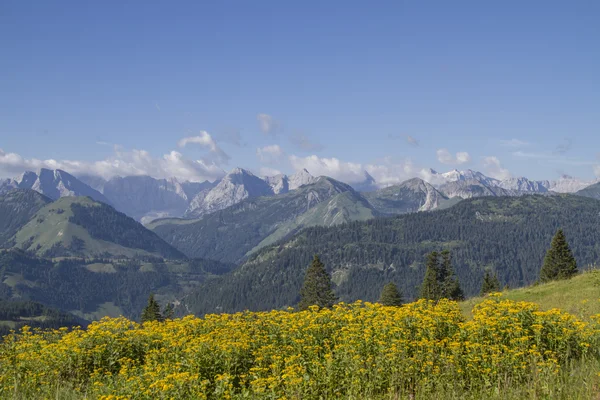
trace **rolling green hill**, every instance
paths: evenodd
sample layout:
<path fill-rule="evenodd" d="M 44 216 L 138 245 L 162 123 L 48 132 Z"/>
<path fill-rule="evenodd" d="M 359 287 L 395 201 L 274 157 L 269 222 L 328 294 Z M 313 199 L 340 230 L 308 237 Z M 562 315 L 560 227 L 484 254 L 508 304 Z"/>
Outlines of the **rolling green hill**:
<path fill-rule="evenodd" d="M 5 247 L 12 247 L 13 244 L 11 239 L 23 226 L 27 224 L 36 213 L 43 207 L 52 201 L 49 198 L 33 190 L 21 189 L 14 189 L 7 193 L 0 196 L 0 248 Z"/>
<path fill-rule="evenodd" d="M 194 222 L 170 219 L 156 221 L 148 226 L 168 243 L 180 250 L 188 256 L 212 259 L 229 262 L 238 262 L 251 253 L 266 245 L 296 232 L 304 227 L 316 225 L 333 225 L 354 220 L 371 219 L 376 214 L 368 203 L 349 186 L 330 178 L 320 177 L 315 183 L 303 186 L 296 190 L 280 195 L 247 199 L 235 205 L 205 216 Z"/>
<path fill-rule="evenodd" d="M 466 294 L 472 296 L 479 292 L 484 271 L 489 270 L 497 273 L 502 283 L 516 288 L 535 282 L 545 253 L 554 234 L 559 227 L 563 227 L 581 269 L 600 260 L 600 201 L 572 195 L 554 196 L 491 197 L 466 200 L 449 209 L 425 213 L 408 214 L 390 218 L 383 218 L 331 227 L 314 227 L 303 230 L 298 235 L 257 252 L 241 266 L 229 274 L 202 284 L 195 293 L 186 300 L 191 310 L 199 314 L 218 311 L 263 310 L 295 305 L 306 268 L 310 262 L 313 254 L 318 254 L 329 269 L 336 284 L 336 291 L 342 301 L 364 300 L 372 301 L 377 299 L 383 284 L 394 281 L 408 299 L 414 299 L 424 274 L 424 258 L 426 253 L 447 248 L 452 251 L 457 275 Z"/>
<path fill-rule="evenodd" d="M 30 221 L 19 229 L 13 237 L 14 246 L 43 257 L 85 257 L 128 258 L 139 256 L 157 256 L 173 259 L 180 259 L 185 256 L 133 219 L 105 204 L 94 201 L 87 197 L 63 197 L 39 209 Z"/>

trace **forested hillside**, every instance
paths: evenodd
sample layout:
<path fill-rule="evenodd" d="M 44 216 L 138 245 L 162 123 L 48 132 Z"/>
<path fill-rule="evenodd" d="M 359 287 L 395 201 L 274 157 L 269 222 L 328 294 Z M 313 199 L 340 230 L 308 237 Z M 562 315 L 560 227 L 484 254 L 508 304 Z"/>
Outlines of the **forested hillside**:
<path fill-rule="evenodd" d="M 51 329 L 57 329 L 61 327 L 68 327 L 79 326 L 84 327 L 87 325 L 86 321 L 76 317 L 71 314 L 47 307 L 42 304 L 31 301 L 9 301 L 0 299 L 0 337 L 9 334 L 11 330 L 17 331 L 26 325 L 32 328 Z"/>
<path fill-rule="evenodd" d="M 151 257 L 123 260 L 99 259 L 72 259 L 55 262 L 29 255 L 19 250 L 0 250 L 0 300 L 32 300 L 63 311 L 70 312 L 86 320 L 93 320 L 108 315 L 116 317 L 122 315 L 137 319 L 148 298 L 148 294 L 154 292 L 163 301 L 175 301 L 209 277 L 229 272 L 235 266 L 218 262 L 203 260 L 177 261 Z"/>
<path fill-rule="evenodd" d="M 491 197 L 466 200 L 447 210 L 413 214 L 350 223 L 328 228 L 320 227 L 308 228 L 289 240 L 261 250 L 234 272 L 203 284 L 187 301 L 192 310 L 199 314 L 222 311 L 261 310 L 295 305 L 306 268 L 315 253 L 319 255 L 332 274 L 341 301 L 352 301 L 358 299 L 373 301 L 377 299 L 384 284 L 391 281 L 396 283 L 407 299 L 414 299 L 424 274 L 424 258 L 426 253 L 436 250 L 450 249 L 454 258 L 454 265 L 461 284 L 467 295 L 473 295 L 479 292 L 484 271 L 489 270 L 497 274 L 502 284 L 514 287 L 530 284 L 537 279 L 544 255 L 556 230 L 562 226 L 581 269 L 600 260 L 600 201 L 571 195 L 551 196 Z"/>

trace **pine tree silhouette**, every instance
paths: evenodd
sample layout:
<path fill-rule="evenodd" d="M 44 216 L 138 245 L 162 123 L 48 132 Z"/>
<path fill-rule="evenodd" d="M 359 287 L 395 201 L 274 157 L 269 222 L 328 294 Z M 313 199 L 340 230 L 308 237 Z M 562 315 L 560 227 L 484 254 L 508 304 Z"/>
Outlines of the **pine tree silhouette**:
<path fill-rule="evenodd" d="M 496 292 L 500 291 L 500 284 L 497 275 L 493 275 L 488 271 L 486 271 L 484 277 L 480 294 L 482 296 L 489 293 Z"/>
<path fill-rule="evenodd" d="M 421 287 L 420 294 L 420 298 L 430 300 L 439 300 L 442 295 L 442 289 L 439 283 L 440 269 L 437 252 L 433 252 L 427 255 L 427 267 L 424 279 Z"/>
<path fill-rule="evenodd" d="M 540 279 L 542 282 L 546 282 L 559 279 L 566 279 L 570 278 L 578 272 L 577 264 L 575 259 L 569 246 L 563 231 L 560 228 L 556 233 L 552 240 L 550 249 L 547 251 L 543 265 L 540 271 Z"/>
<path fill-rule="evenodd" d="M 154 294 L 150 294 L 147 305 L 142 312 L 141 319 L 142 323 L 150 321 L 162 321 L 163 318 L 160 312 L 160 307 L 158 303 L 154 298 Z"/>
<path fill-rule="evenodd" d="M 338 300 L 333 291 L 330 277 L 326 270 L 324 265 L 316 254 L 306 273 L 304 283 L 301 292 L 301 300 L 298 306 L 299 310 L 305 310 L 315 304 L 321 308 L 329 308 Z"/>
<path fill-rule="evenodd" d="M 398 306 L 402 305 L 403 301 L 402 296 L 397 287 L 392 281 L 383 287 L 382 291 L 380 296 L 379 303 L 385 306 Z"/>

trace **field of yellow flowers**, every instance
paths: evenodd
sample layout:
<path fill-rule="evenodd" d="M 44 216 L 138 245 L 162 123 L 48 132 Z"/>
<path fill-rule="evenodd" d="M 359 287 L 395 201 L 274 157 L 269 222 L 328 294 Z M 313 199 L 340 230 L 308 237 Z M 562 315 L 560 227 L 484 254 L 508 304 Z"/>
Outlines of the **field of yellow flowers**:
<path fill-rule="evenodd" d="M 472 320 L 465 320 L 456 303 L 444 300 L 437 303 L 420 301 L 399 307 L 388 307 L 368 303 L 340 304 L 329 310 L 252 312 L 194 317 L 140 325 L 123 318 L 107 319 L 91 324 L 87 330 L 32 332 L 26 328 L 18 335 L 7 336 L 0 346 L 0 398 L 33 399 L 37 398 L 138 399 L 327 399 L 335 398 L 374 399 L 489 398 L 508 398 L 510 393 L 533 398 L 570 398 L 577 391 L 567 381 L 579 365 L 598 360 L 600 328 L 595 321 L 585 322 L 558 310 L 540 311 L 534 303 L 508 301 L 496 294 L 474 307 Z M 585 397 L 597 392 L 596 381 L 581 378 Z"/>

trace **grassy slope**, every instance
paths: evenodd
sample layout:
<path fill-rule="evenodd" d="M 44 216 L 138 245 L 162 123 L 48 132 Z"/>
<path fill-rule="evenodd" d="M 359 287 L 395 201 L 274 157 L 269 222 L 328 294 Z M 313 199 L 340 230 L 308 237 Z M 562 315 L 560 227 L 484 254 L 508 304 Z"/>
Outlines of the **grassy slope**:
<path fill-rule="evenodd" d="M 15 247 L 35 252 L 39 256 L 48 256 L 48 252 L 56 245 L 60 244 L 65 248 L 68 255 L 77 256 L 92 256 L 110 254 L 114 257 L 133 257 L 138 255 L 147 256 L 151 255 L 166 256 L 165 252 L 179 253 L 150 232 L 143 229 L 137 222 L 126 220 L 123 226 L 117 226 L 131 235 L 138 234 L 140 230 L 147 232 L 147 239 L 161 242 L 165 246 L 153 248 L 149 246 L 144 249 L 131 247 L 118 243 L 118 239 L 113 241 L 104 240 L 93 235 L 86 226 L 71 222 L 70 218 L 74 216 L 73 205 L 83 206 L 87 208 L 106 207 L 105 212 L 112 216 L 118 213 L 113 209 L 85 197 L 63 197 L 39 210 L 33 218 L 14 235 Z M 84 244 L 83 248 L 77 250 L 71 249 L 74 238 L 82 240 Z"/>
<path fill-rule="evenodd" d="M 33 219 L 18 232 L 15 236 L 16 247 L 34 250 L 36 254 L 43 255 L 57 243 L 62 242 L 66 248 L 71 245 L 74 236 L 85 242 L 85 249 L 87 254 L 100 254 L 106 252 L 117 255 L 128 257 L 138 254 L 149 255 L 147 251 L 126 248 L 117 244 L 92 238 L 84 228 L 68 221 L 73 214 L 70 205 L 75 202 L 89 206 L 94 206 L 98 204 L 89 198 L 64 197 L 38 211 L 37 218 Z"/>
<path fill-rule="evenodd" d="M 569 280 L 557 281 L 539 285 L 503 291 L 503 297 L 510 300 L 531 302 L 539 304 L 542 310 L 546 310 L 556 308 L 563 310 L 584 319 L 596 314 L 600 314 L 600 270 L 592 270 L 583 273 Z M 463 314 L 468 317 L 472 316 L 472 308 L 484 299 L 481 297 L 475 297 L 460 303 Z"/>

